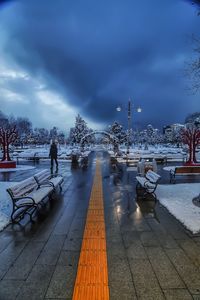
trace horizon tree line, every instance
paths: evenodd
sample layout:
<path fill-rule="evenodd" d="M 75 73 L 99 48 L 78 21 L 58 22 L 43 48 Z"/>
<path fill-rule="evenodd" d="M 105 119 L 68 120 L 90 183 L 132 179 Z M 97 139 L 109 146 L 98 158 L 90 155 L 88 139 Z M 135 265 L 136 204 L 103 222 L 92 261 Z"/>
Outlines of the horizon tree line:
<path fill-rule="evenodd" d="M 59 130 L 56 126 L 49 130 L 44 128 L 33 128 L 32 124 L 28 118 L 18 117 L 16 118 L 12 115 L 9 117 L 4 114 L 0 110 L 0 118 L 1 138 L 0 143 L 4 145 L 2 138 L 6 130 L 14 128 L 15 133 L 15 139 L 10 142 L 10 144 L 23 147 L 24 145 L 33 144 L 31 145 L 48 144 L 53 140 L 57 140 L 59 144 L 69 144 L 73 146 L 81 146 L 83 147 L 87 144 L 93 144 L 97 142 L 97 140 L 93 134 L 93 130 L 89 127 L 83 118 L 78 114 L 75 119 L 74 127 L 71 128 L 68 136 L 66 138 L 63 131 Z M 170 137 L 164 135 L 160 131 L 149 124 L 147 127 L 140 131 L 135 131 L 131 130 L 129 133 L 129 139 L 127 139 L 128 132 L 121 124 L 115 121 L 104 130 L 114 137 L 110 142 L 107 137 L 102 137 L 102 141 L 102 143 L 109 142 L 113 145 L 114 150 L 117 152 L 121 144 L 127 145 L 127 140 L 129 140 L 130 145 L 134 144 L 147 145 L 153 145 L 167 143 L 178 144 L 180 143 L 189 145 L 186 141 L 186 134 L 191 128 L 195 128 L 195 136 L 199 138 L 198 134 L 200 126 L 200 112 L 196 112 L 187 116 L 185 120 L 185 130 L 181 130 L 173 133 Z M 98 144 L 101 140 L 98 138 Z M 196 148 L 199 144 L 197 142 Z"/>

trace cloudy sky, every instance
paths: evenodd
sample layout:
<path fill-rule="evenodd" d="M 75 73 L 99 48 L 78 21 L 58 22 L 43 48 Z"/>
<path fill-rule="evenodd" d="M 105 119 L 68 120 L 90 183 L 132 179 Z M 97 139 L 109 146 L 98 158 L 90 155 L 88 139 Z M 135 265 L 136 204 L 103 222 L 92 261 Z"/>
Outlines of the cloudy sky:
<path fill-rule="evenodd" d="M 130 96 L 135 107 L 141 106 L 143 110 L 141 114 L 137 114 L 133 108 L 133 126 L 140 126 L 151 123 L 152 125 L 160 127 L 166 124 L 177 122 L 183 122 L 187 114 L 200 110 L 200 94 L 194 94 L 188 90 L 188 82 L 184 75 L 185 62 L 190 61 L 194 56 L 191 40 L 192 33 L 200 37 L 200 19 L 197 15 L 196 9 L 189 1 L 179 0 L 83 0 L 42 0 L 15 0 L 0 6 L 0 108 L 4 113 L 28 117 L 32 122 L 34 126 L 43 126 L 48 128 L 54 125 L 64 129 L 68 128 L 73 125 L 75 116 L 79 113 L 85 118 L 90 126 L 98 128 L 110 124 L 114 119 L 126 124 L 127 114 L 127 103 Z M 122 105 L 122 113 L 116 113 L 116 105 Z"/>

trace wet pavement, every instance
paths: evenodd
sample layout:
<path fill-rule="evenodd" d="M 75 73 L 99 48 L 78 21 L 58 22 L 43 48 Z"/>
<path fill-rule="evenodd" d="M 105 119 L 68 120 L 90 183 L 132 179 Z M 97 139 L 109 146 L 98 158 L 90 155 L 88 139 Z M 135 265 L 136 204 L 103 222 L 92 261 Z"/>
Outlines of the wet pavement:
<path fill-rule="evenodd" d="M 114 170 L 109 163 L 109 156 L 105 153 L 98 153 L 102 163 L 102 172 L 107 249 L 108 275 L 110 298 L 114 300 L 143 299 L 181 299 L 200 299 L 200 235 L 192 235 L 162 206 L 153 200 L 144 201 L 135 197 L 136 171 L 127 171 L 125 163 Z M 60 163 L 59 172 L 63 174 L 65 179 L 62 193 L 57 195 L 37 214 L 34 225 L 28 222 L 28 218 L 24 220 L 22 226 L 16 225 L 10 225 L 0 233 L 0 300 L 29 299 L 72 299 L 87 212 L 95 168 L 95 153 L 90 155 L 90 163 L 87 169 L 83 170 L 78 168 L 71 170 L 70 164 Z M 17 181 L 27 178 L 38 171 L 38 169 L 49 167 L 49 162 L 40 162 L 35 169 L 24 172 L 13 172 L 9 174 L 6 180 Z M 162 183 L 169 183 L 169 177 L 166 171 L 161 171 L 162 177 Z M 181 178 L 179 182 L 186 182 L 188 178 Z M 200 180 L 196 176 L 195 181 Z M 4 180 L 1 175 L 0 181 Z"/>

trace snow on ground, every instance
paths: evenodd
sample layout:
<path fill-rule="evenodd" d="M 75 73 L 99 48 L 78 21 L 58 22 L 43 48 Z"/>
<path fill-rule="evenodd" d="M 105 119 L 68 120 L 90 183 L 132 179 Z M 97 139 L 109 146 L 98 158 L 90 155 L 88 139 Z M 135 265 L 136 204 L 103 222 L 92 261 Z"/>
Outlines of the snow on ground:
<path fill-rule="evenodd" d="M 19 151 L 14 151 L 13 154 L 13 159 L 18 158 L 18 159 L 23 158 L 23 159 L 44 158 L 46 159 L 49 158 L 49 147 L 45 146 L 43 146 L 39 148 L 37 147 L 25 149 L 20 149 L 20 153 Z M 66 147 L 64 147 L 63 146 L 58 148 L 58 158 L 61 158 L 66 159 L 70 157 L 72 153 L 76 153 L 82 156 L 83 155 L 85 156 L 90 154 L 91 150 L 88 148 L 85 149 L 84 153 L 82 153 L 80 148 L 68 146 Z"/>
<path fill-rule="evenodd" d="M 8 188 L 16 184 L 16 182 L 0 182 L 0 232 L 10 221 L 10 216 L 12 212 L 12 201 L 9 195 L 6 190 Z"/>
<path fill-rule="evenodd" d="M 182 223 L 191 231 L 194 233 L 200 232 L 200 207 L 195 206 L 192 201 L 192 199 L 200 194 L 200 183 L 189 183 L 191 184 L 158 185 L 156 192 L 157 197 L 161 204 L 166 207 L 171 214 Z"/>
<path fill-rule="evenodd" d="M 20 171 L 24 171 L 36 168 L 33 166 L 21 165 L 17 165 L 16 168 L 0 168 L 0 172 L 7 172 Z"/>
<path fill-rule="evenodd" d="M 187 155 L 184 150 L 184 149 L 176 147 L 167 147 L 163 145 L 164 146 L 159 145 L 161 146 L 149 146 L 147 151 L 143 148 L 136 146 L 130 148 L 128 156 L 130 159 L 134 159 L 138 160 L 141 158 L 153 158 L 158 159 L 160 158 L 167 159 L 167 161 L 181 162 L 185 161 Z M 120 146 L 120 150 L 122 157 L 126 157 L 127 148 L 123 146 Z M 115 155 L 112 149 L 108 150 L 108 151 L 111 156 L 115 156 Z M 198 160 L 198 156 L 197 154 L 197 158 Z"/>

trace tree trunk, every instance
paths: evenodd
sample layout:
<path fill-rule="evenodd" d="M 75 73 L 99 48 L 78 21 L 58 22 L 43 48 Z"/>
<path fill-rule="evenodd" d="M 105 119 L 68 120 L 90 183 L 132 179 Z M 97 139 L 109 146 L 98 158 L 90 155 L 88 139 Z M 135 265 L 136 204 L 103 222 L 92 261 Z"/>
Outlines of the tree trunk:
<path fill-rule="evenodd" d="M 196 150 L 195 139 L 193 142 L 193 162 L 196 163 L 197 163 L 196 156 Z"/>
<path fill-rule="evenodd" d="M 2 145 L 3 145 L 3 156 L 2 161 L 6 160 L 6 152 L 5 139 L 5 133 L 4 135 L 4 141 Z"/>
<path fill-rule="evenodd" d="M 192 163 L 192 143 L 190 142 L 188 146 L 189 146 L 189 158 L 187 162 L 188 163 Z"/>
<path fill-rule="evenodd" d="M 3 157 L 2 161 L 11 161 L 9 154 L 9 148 L 8 137 L 5 131 L 4 136 L 3 151 Z"/>

